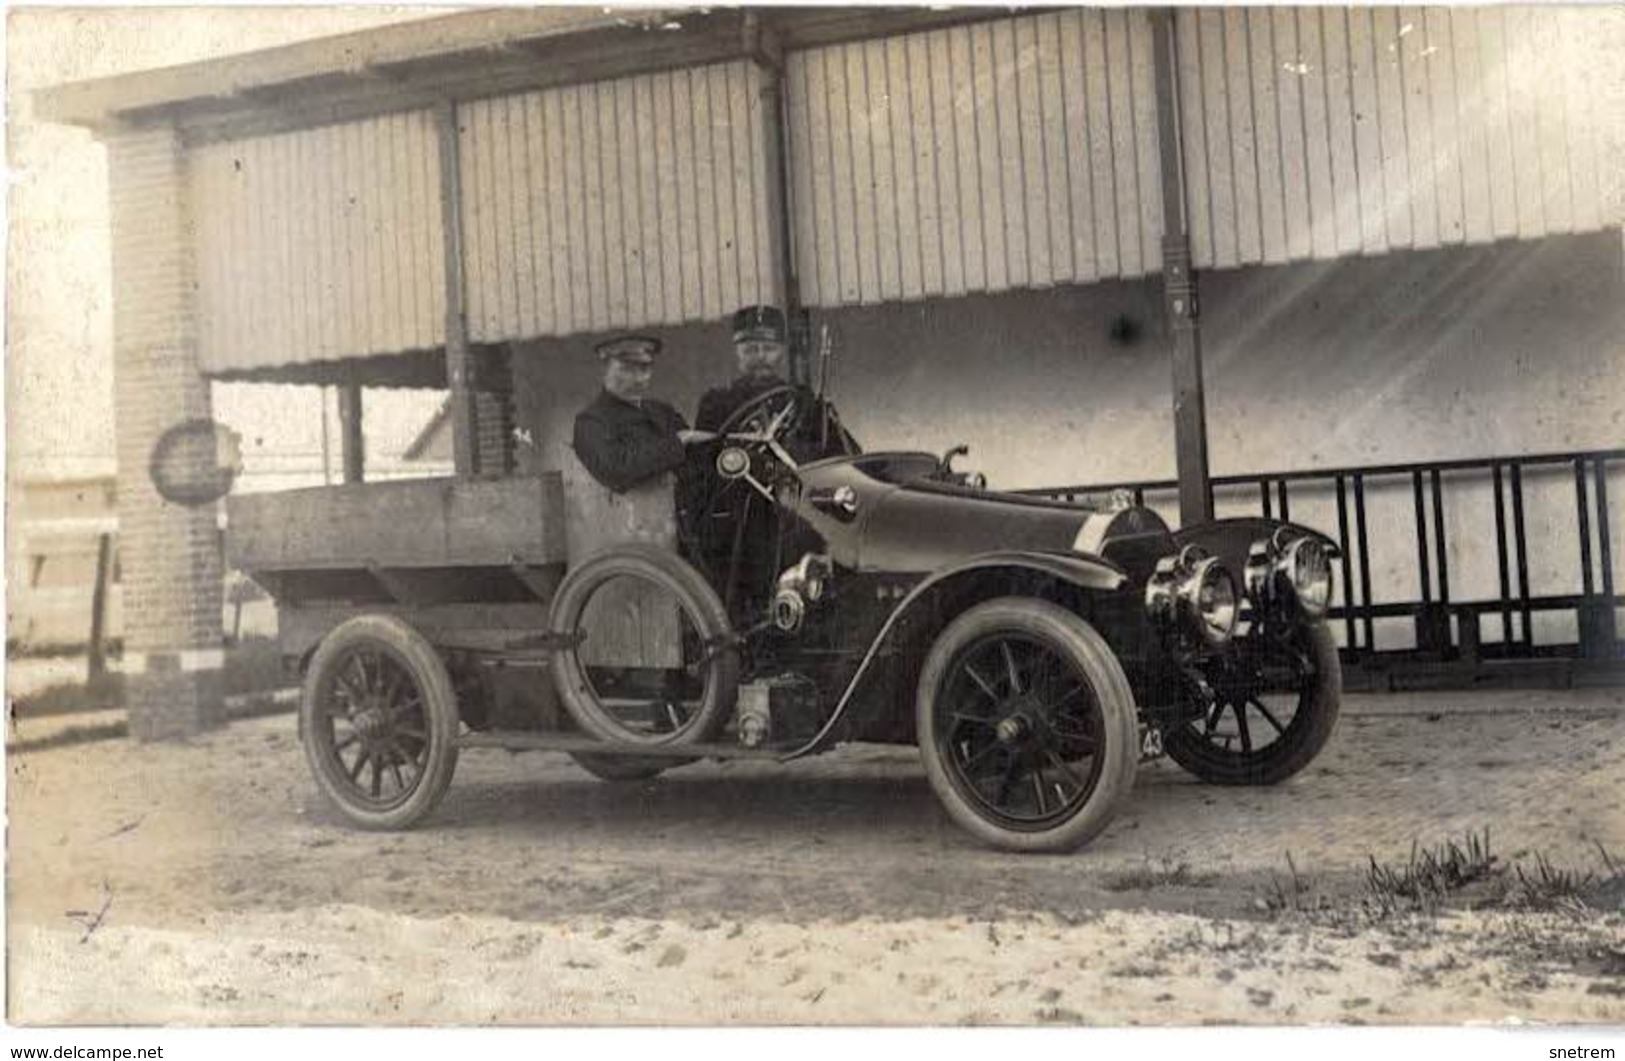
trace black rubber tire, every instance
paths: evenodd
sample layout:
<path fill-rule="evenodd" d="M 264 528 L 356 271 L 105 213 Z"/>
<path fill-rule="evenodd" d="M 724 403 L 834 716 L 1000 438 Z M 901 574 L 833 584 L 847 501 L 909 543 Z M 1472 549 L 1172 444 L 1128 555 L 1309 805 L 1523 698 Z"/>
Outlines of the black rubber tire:
<path fill-rule="evenodd" d="M 936 638 L 923 664 L 916 696 L 916 736 L 926 773 L 934 792 L 956 823 L 985 843 L 1005 850 L 1027 853 L 1072 851 L 1101 833 L 1134 783 L 1139 758 L 1138 717 L 1131 689 L 1118 660 L 1103 638 L 1082 618 L 1050 602 L 1034 598 L 1009 597 L 986 602 L 962 614 Z M 1098 778 L 1080 806 L 1059 824 L 1041 831 L 1009 828 L 985 815 L 960 790 L 939 749 L 935 701 L 960 651 L 1002 630 L 1038 642 L 1069 661 L 1085 681 L 1101 714 L 1103 746 Z"/>
<path fill-rule="evenodd" d="M 1316 672 L 1313 686 L 1305 691 L 1292 720 L 1285 724 L 1285 732 L 1263 749 L 1249 753 L 1217 747 L 1194 722 L 1164 734 L 1164 747 L 1171 759 L 1199 779 L 1212 784 L 1236 786 L 1268 786 L 1284 781 L 1304 769 L 1318 756 L 1333 735 L 1340 713 L 1342 686 L 1340 661 L 1335 640 L 1327 624 L 1323 621 L 1302 629 L 1300 647 L 1313 662 Z"/>
<path fill-rule="evenodd" d="M 313 655 L 303 684 L 299 721 L 301 741 L 314 777 L 323 793 L 352 824 L 368 830 L 400 830 L 414 825 L 433 810 L 449 786 L 457 764 L 458 706 L 447 668 L 431 644 L 417 631 L 397 617 L 382 615 L 362 615 L 342 623 L 324 638 Z M 337 676 L 362 651 L 383 654 L 407 676 L 420 702 L 426 750 L 423 764 L 411 786 L 398 801 L 386 807 L 372 806 L 356 795 L 333 743 L 333 726 L 328 708 Z"/>
<path fill-rule="evenodd" d="M 570 756 L 581 768 L 601 780 L 614 783 L 626 783 L 646 781 L 654 778 L 670 767 L 687 761 L 596 753 L 572 752 Z"/>
<path fill-rule="evenodd" d="M 704 643 L 714 644 L 732 637 L 732 628 L 720 598 L 697 570 L 673 553 L 651 546 L 631 543 L 593 557 L 570 571 L 556 592 L 550 613 L 550 629 L 562 637 L 575 633 L 593 592 L 615 577 L 640 577 L 672 595 L 693 620 Z M 554 649 L 550 669 L 558 697 L 578 727 L 586 734 L 608 742 L 669 746 L 703 743 L 715 737 L 730 722 L 737 700 L 740 656 L 736 648 L 725 648 L 711 657 L 703 701 L 686 724 L 670 732 L 651 735 L 628 729 L 597 701 L 575 647 Z"/>

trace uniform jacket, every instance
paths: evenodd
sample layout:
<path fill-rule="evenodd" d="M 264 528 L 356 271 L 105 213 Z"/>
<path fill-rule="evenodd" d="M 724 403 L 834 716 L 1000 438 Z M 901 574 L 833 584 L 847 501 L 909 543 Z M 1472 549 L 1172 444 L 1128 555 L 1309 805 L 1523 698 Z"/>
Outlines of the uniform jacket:
<path fill-rule="evenodd" d="M 618 398 L 606 390 L 576 416 L 572 441 L 578 458 L 591 474 L 612 491 L 621 492 L 662 473 L 682 471 L 686 463 L 685 448 L 676 435 L 687 426 L 681 414 L 665 403 L 646 398 L 640 405 Z"/>
<path fill-rule="evenodd" d="M 700 430 L 717 431 L 732 413 L 750 399 L 771 389 L 785 385 L 784 381 L 775 377 L 766 379 L 739 376 L 726 387 L 712 388 L 703 395 L 697 409 L 695 427 Z"/>

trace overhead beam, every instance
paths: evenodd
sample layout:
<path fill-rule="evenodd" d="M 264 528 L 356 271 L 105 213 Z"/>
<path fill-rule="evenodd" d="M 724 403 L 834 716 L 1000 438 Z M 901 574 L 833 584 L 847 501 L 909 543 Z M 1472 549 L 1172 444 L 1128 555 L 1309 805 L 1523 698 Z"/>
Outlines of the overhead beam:
<path fill-rule="evenodd" d="M 1177 34 L 1173 9 L 1159 9 L 1151 13 L 1154 42 L 1154 62 L 1164 227 L 1162 243 L 1164 308 L 1170 342 L 1176 458 L 1181 525 L 1187 527 L 1210 520 L 1214 511 L 1208 456 L 1197 278 L 1193 268 L 1189 231 L 1182 121 L 1179 103 Z"/>
<path fill-rule="evenodd" d="M 937 9 L 920 7 L 874 7 L 848 6 L 768 11 L 785 47 L 798 49 L 818 47 L 1008 18 L 1020 12 L 1013 7 L 946 7 Z"/>
<path fill-rule="evenodd" d="M 158 109 L 203 96 L 234 96 L 256 88 L 479 47 L 520 37 L 569 36 L 598 27 L 627 24 L 626 16 L 591 8 L 544 7 L 487 9 L 413 21 L 171 67 L 67 84 L 44 89 L 34 94 L 37 113 L 42 120 L 91 126 L 104 124 L 115 115 L 135 109 Z"/>
<path fill-rule="evenodd" d="M 618 24 L 586 30 L 566 38 L 519 37 L 473 50 L 397 60 L 243 90 L 223 100 L 218 96 L 204 107 L 185 99 L 159 107 L 118 108 L 117 119 L 131 125 L 160 121 L 179 123 L 188 145 L 255 136 L 433 107 L 446 98 L 460 102 L 723 62 L 747 56 L 743 14 L 736 10 L 689 17 L 683 31 L 662 31 L 637 24 Z"/>
<path fill-rule="evenodd" d="M 45 119 L 106 131 L 173 123 L 188 144 L 275 133 L 436 106 L 444 98 L 459 102 L 743 58 L 774 58 L 755 49 L 807 48 L 1008 17 L 1009 9 L 793 9 L 750 11 L 724 9 L 606 14 L 592 10 L 473 12 L 168 69 L 60 86 L 35 93 L 36 105 Z"/>

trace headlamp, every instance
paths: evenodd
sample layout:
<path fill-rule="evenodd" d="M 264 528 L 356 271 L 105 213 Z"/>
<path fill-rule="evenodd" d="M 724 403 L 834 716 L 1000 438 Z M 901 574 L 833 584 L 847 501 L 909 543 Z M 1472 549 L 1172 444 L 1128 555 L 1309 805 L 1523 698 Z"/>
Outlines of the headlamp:
<path fill-rule="evenodd" d="M 1238 596 L 1233 578 L 1217 557 L 1210 556 L 1198 546 L 1188 545 L 1176 556 L 1163 558 L 1147 583 L 1145 601 L 1147 610 L 1155 622 L 1166 630 L 1196 638 L 1210 647 L 1222 644 L 1232 636 L 1238 616 Z"/>
<path fill-rule="evenodd" d="M 1282 528 L 1269 538 L 1254 542 L 1250 548 L 1245 578 L 1249 597 L 1255 609 L 1262 614 L 1283 617 L 1294 614 L 1309 621 L 1316 621 L 1324 617 L 1329 607 L 1332 581 L 1331 560 L 1335 551 L 1321 539 L 1301 534 L 1294 535 L 1286 528 Z"/>

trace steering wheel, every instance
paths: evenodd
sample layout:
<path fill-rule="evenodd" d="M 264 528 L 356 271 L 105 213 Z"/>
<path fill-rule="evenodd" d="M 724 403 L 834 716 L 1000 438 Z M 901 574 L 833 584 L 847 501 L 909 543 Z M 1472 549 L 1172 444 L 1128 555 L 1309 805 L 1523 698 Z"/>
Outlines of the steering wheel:
<path fill-rule="evenodd" d="M 742 539 L 737 536 L 748 527 L 756 505 L 776 505 L 779 474 L 796 467 L 800 456 L 790 451 L 797 448 L 796 437 L 816 409 L 828 419 L 825 424 L 843 453 L 857 449 L 834 416 L 832 408 L 811 397 L 805 389 L 780 383 L 743 402 L 721 423 L 717 434 L 725 440 L 725 448 L 718 458 L 719 477 L 701 511 L 713 514 L 726 499 L 733 506 L 734 538 L 727 557 L 717 556 L 722 566 L 711 563 L 713 582 L 717 582 L 731 611 L 741 571 L 737 566 Z M 749 484 L 739 501 L 737 492 L 741 484 Z M 730 459 L 733 467 L 723 466 Z"/>
<path fill-rule="evenodd" d="M 730 414 L 717 431 L 721 437 L 735 433 L 753 419 L 757 421 L 759 441 L 778 442 L 799 426 L 805 411 L 798 399 L 796 388 L 781 383 L 745 401 Z"/>
<path fill-rule="evenodd" d="M 717 459 L 717 472 L 701 508 L 702 518 L 709 520 L 725 505 L 732 533 L 720 540 L 714 536 L 718 528 L 708 522 L 701 527 L 701 550 L 710 579 L 732 612 L 742 572 L 740 565 L 745 534 L 758 504 L 774 505 L 774 486 L 772 477 L 757 478 L 762 469 L 784 461 L 794 468 L 794 461 L 780 444 L 799 425 L 805 409 L 795 388 L 778 384 L 743 402 L 722 422 L 717 432 L 725 447 Z M 759 457 L 768 457 L 765 464 L 759 463 Z M 751 488 L 739 492 L 743 483 Z"/>

